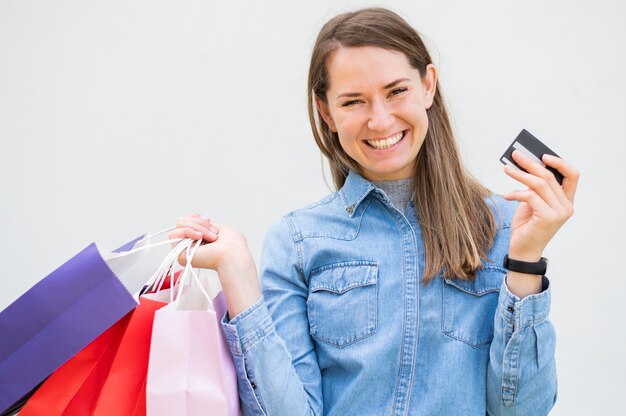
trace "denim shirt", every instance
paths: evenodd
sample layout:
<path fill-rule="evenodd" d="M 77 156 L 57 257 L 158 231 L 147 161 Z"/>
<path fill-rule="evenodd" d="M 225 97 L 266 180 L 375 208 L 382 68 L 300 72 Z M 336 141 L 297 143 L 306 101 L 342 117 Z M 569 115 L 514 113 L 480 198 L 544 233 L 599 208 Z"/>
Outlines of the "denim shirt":
<path fill-rule="evenodd" d="M 421 281 L 424 247 L 419 223 L 412 201 L 406 216 L 392 206 L 384 192 L 356 173 L 350 172 L 343 187 L 320 201 L 286 215 L 269 230 L 263 246 L 260 273 L 263 297 L 231 320 L 226 315 L 222 323 L 237 370 L 242 407 L 245 415 L 330 415 L 546 415 L 556 401 L 555 331 L 548 317 L 551 290 L 545 277 L 543 292 L 520 299 L 509 292 L 501 263 L 509 248 L 510 222 L 516 204 L 495 195 L 488 200 L 498 223 L 498 231 L 488 259 L 478 271 L 475 281 L 445 278 L 440 274 L 425 286 Z"/>

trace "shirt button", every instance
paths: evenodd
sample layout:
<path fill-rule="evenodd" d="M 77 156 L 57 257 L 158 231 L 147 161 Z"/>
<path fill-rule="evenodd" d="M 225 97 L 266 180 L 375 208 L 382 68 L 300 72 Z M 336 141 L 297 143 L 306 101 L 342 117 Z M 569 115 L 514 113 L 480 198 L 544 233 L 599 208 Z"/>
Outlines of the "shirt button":
<path fill-rule="evenodd" d="M 514 310 L 513 306 L 508 306 L 507 308 L 508 312 L 509 312 L 513 313 L 514 311 Z"/>
<path fill-rule="evenodd" d="M 254 389 L 258 388 L 257 387 L 256 383 L 252 382 L 251 383 L 251 387 Z"/>

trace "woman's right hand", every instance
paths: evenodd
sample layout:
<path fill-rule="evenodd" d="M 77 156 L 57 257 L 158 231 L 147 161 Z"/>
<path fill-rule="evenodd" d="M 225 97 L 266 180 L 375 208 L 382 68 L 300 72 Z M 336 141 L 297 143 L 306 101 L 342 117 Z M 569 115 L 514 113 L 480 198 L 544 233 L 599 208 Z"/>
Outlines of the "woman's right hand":
<path fill-rule="evenodd" d="M 198 214 L 192 214 L 179 218 L 176 224 L 176 228 L 168 234 L 170 239 L 183 238 L 190 238 L 194 240 L 203 240 L 202 245 L 198 249 L 192 261 L 193 267 L 217 270 L 226 262 L 228 262 L 227 256 L 230 254 L 234 257 L 244 257 L 249 253 L 246 240 L 243 234 L 231 227 L 225 226 L 220 226 L 211 222 L 211 220 Z M 186 255 L 184 251 L 179 258 L 181 265 L 186 265 Z M 221 230 L 222 236 L 218 238 Z"/>
<path fill-rule="evenodd" d="M 235 228 L 227 225 L 219 225 L 214 223 L 209 219 L 198 214 L 192 214 L 181 218 L 177 221 L 175 229 L 168 234 L 170 239 L 183 238 L 190 238 L 196 240 L 204 240 L 202 245 L 198 248 L 192 260 L 192 267 L 212 269 L 217 271 L 226 299 L 230 316 L 233 317 L 257 301 L 261 295 L 257 277 L 256 267 L 252 256 L 249 250 L 245 236 Z M 179 257 L 180 265 L 186 265 L 186 255 L 184 251 Z"/>

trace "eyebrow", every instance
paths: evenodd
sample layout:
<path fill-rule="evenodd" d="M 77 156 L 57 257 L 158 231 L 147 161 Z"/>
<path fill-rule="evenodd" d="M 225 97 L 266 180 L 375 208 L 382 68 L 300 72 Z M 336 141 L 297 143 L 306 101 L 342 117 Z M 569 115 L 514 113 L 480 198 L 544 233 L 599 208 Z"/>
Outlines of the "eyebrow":
<path fill-rule="evenodd" d="M 408 78 L 400 78 L 384 86 L 383 89 L 389 89 L 402 82 L 406 81 L 410 81 L 410 79 Z M 348 93 L 343 93 L 337 96 L 336 99 L 338 99 L 342 97 L 357 97 L 361 95 L 362 95 L 362 93 L 356 92 L 350 92 Z"/>

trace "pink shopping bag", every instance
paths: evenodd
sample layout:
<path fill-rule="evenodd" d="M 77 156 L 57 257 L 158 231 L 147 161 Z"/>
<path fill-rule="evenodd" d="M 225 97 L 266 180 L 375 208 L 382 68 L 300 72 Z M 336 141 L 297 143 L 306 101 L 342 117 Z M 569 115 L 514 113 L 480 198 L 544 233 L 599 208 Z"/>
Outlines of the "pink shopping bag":
<path fill-rule="evenodd" d="M 205 289 L 201 288 L 197 280 L 194 284 L 184 286 L 176 300 L 155 313 L 150 353 L 146 391 L 148 416 L 169 416 L 173 415 L 200 416 L 210 415 L 239 416 L 240 409 L 235 368 L 221 328 L 220 321 L 226 311 L 225 300 L 222 291 L 211 301 Z"/>

